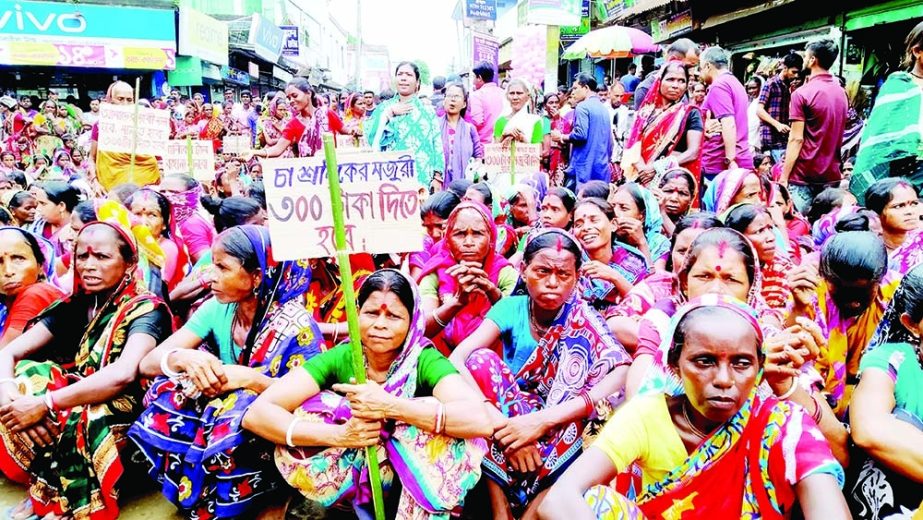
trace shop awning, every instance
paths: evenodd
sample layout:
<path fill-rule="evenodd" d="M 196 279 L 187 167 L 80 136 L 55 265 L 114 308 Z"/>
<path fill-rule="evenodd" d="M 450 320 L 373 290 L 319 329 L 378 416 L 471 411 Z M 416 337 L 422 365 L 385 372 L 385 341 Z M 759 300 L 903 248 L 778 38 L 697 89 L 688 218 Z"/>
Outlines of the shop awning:
<path fill-rule="evenodd" d="M 845 27 L 847 31 L 854 31 L 864 29 L 878 25 L 891 23 L 923 17 L 923 3 L 913 0 L 896 0 L 886 3 L 847 13 Z"/>
<path fill-rule="evenodd" d="M 827 25 L 817 28 L 760 37 L 760 36 L 742 43 L 726 45 L 726 48 L 733 53 L 744 53 L 756 50 L 769 48 L 798 45 L 820 38 L 829 38 L 839 42 L 841 35 L 839 28 Z"/>
<path fill-rule="evenodd" d="M 730 22 L 748 17 L 778 7 L 795 2 L 797 0 L 771 0 L 761 4 L 736 10 L 731 12 L 714 15 L 707 18 L 702 24 L 701 29 L 707 29 Z"/>

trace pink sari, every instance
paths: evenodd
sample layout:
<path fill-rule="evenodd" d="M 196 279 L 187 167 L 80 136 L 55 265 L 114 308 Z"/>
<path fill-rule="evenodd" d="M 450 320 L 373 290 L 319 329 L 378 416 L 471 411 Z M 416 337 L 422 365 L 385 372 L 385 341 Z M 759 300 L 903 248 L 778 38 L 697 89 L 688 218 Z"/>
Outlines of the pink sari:
<path fill-rule="evenodd" d="M 433 339 L 434 344 L 446 355 L 480 325 L 492 305 L 488 298 L 483 293 L 469 297 L 469 303 L 457 313 L 438 336 Z M 510 264 L 504 257 L 496 253 L 497 227 L 489 210 L 478 202 L 466 201 L 458 205 L 447 218 L 445 237 L 451 236 L 459 213 L 465 209 L 475 209 L 487 225 L 489 236 L 489 245 L 487 257 L 482 268 L 487 274 L 490 281 L 496 285 L 501 270 Z M 447 269 L 460 263 L 454 258 L 444 240 L 434 246 L 430 260 L 426 263 L 420 276 L 421 280 L 430 274 L 436 273 L 438 277 L 440 301 L 445 296 L 455 295 L 458 287 L 456 279 L 446 273 Z"/>

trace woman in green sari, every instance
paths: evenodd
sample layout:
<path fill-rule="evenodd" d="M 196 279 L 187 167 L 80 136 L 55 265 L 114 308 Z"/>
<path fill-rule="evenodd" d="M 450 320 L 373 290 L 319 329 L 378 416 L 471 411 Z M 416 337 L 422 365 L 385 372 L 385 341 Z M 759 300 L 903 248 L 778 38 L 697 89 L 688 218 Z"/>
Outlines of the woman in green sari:
<path fill-rule="evenodd" d="M 417 95 L 420 85 L 420 71 L 416 64 L 404 61 L 398 64 L 395 71 L 396 90 L 398 95 L 380 104 L 371 115 L 366 124 L 366 134 L 371 139 L 370 144 L 373 150 L 386 151 L 405 151 L 413 153 L 417 177 L 421 184 L 435 191 L 441 191 L 443 186 L 445 163 L 442 144 L 441 126 L 431 103 L 421 101 Z"/>
<path fill-rule="evenodd" d="M 171 333 L 170 315 L 163 302 L 146 290 L 138 273 L 138 250 L 133 237 L 119 225 L 97 221 L 84 227 L 77 236 L 74 254 L 75 284 L 72 296 L 58 302 L 39 315 L 34 325 L 0 352 L 0 469 L 13 481 L 30 484 L 29 497 L 11 512 L 10 519 L 25 519 L 35 514 L 48 519 L 105 520 L 118 517 L 116 484 L 123 472 L 119 451 L 126 441 L 125 432 L 141 410 L 142 387 L 138 379 L 138 364 L 146 354 Z"/>

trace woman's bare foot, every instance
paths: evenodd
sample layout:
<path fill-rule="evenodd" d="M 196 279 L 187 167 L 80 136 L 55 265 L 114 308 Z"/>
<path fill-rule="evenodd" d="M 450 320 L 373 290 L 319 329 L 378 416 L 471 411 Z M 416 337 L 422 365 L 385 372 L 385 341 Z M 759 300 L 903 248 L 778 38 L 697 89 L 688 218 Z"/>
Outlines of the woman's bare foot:
<path fill-rule="evenodd" d="M 34 515 L 31 499 L 27 496 L 24 500 L 17 505 L 14 509 L 10 511 L 10 520 L 25 520 Z"/>

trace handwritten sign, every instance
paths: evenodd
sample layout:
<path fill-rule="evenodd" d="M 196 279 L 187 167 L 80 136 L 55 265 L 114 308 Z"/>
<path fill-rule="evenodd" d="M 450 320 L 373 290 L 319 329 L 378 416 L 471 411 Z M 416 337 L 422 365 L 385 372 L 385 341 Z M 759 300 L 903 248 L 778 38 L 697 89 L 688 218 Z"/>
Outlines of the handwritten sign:
<path fill-rule="evenodd" d="M 137 145 L 135 149 L 135 154 L 143 156 L 154 156 L 161 155 L 169 140 L 170 132 L 170 113 L 166 110 L 161 110 L 144 107 L 137 107 L 137 132 L 134 121 L 135 107 L 131 105 L 116 105 L 108 103 L 101 103 L 98 124 L 99 133 L 98 144 L 98 150 L 122 153 L 132 153 L 133 136 L 137 135 Z"/>
<path fill-rule="evenodd" d="M 215 177 L 215 158 L 213 146 L 211 140 L 190 140 L 191 153 L 187 148 L 187 140 L 169 140 L 162 156 L 163 160 L 162 167 L 164 175 L 177 173 L 190 175 L 201 181 L 213 181 Z M 191 155 L 191 164 L 189 160 Z"/>
<path fill-rule="evenodd" d="M 224 137 L 222 141 L 222 153 L 229 153 L 234 155 L 238 155 L 251 149 L 251 140 L 249 134 L 232 134 Z"/>
<path fill-rule="evenodd" d="M 419 183 L 416 176 L 413 156 L 408 152 L 370 152 L 340 154 L 338 168 L 342 193 L 347 247 L 350 253 L 363 252 L 377 254 L 419 251 L 423 245 L 423 231 L 420 213 Z M 336 254 L 332 213 L 326 166 L 322 156 L 296 159 L 261 159 L 266 190 L 270 232 L 273 245 L 273 256 L 278 260 L 330 257 Z"/>
<path fill-rule="evenodd" d="M 500 143 L 484 145 L 484 166 L 483 170 L 492 184 L 499 185 L 508 185 L 512 184 L 511 174 L 512 154 L 509 146 L 505 147 Z M 541 167 L 541 145 L 534 144 L 515 143 L 515 176 L 519 178 L 539 171 Z"/>

